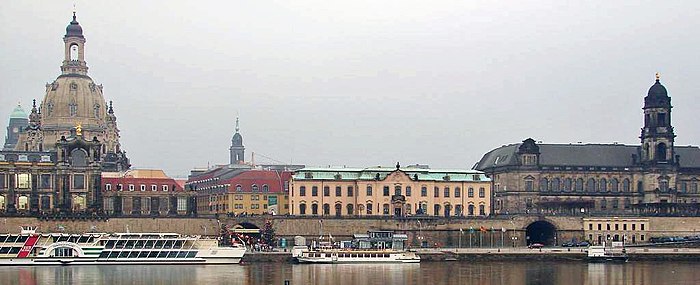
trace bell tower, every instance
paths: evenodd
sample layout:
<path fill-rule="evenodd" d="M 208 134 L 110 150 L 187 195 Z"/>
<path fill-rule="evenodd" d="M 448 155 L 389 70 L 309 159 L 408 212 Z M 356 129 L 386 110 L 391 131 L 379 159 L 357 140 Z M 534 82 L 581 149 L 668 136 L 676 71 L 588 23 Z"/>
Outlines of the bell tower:
<path fill-rule="evenodd" d="M 242 137 L 239 131 L 239 120 L 240 119 L 236 118 L 236 124 L 235 133 L 232 138 L 232 143 L 230 149 L 230 164 L 244 164 L 244 151 L 245 149 L 242 142 Z"/>
<path fill-rule="evenodd" d="M 66 34 L 63 39 L 65 44 L 64 60 L 61 69 L 63 75 L 74 74 L 86 75 L 88 68 L 85 61 L 84 54 L 84 45 L 86 41 L 83 35 L 82 27 L 81 27 L 76 19 L 76 15 L 73 11 L 73 19 L 66 28 Z"/>
<path fill-rule="evenodd" d="M 650 88 L 647 95 L 644 99 L 644 126 L 641 130 L 641 157 L 640 162 L 644 164 L 675 164 L 674 141 L 675 137 L 674 130 L 671 124 L 671 98 L 668 96 L 666 88 L 660 82 L 660 75 L 656 72 L 656 82 Z"/>

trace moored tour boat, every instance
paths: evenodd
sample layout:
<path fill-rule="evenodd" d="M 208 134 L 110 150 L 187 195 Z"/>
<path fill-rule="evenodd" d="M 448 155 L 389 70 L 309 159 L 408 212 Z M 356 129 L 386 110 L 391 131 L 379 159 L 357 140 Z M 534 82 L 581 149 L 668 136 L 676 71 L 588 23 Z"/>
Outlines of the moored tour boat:
<path fill-rule="evenodd" d="M 246 251 L 246 247 L 241 244 L 230 246 L 219 246 L 219 240 L 197 236 L 190 236 L 173 233 L 116 233 L 112 234 L 102 233 L 69 234 L 57 233 L 36 233 L 34 227 L 22 227 L 21 234 L 0 234 L 0 265 L 57 265 L 112 264 L 116 265 L 131 264 L 238 264 Z"/>
<path fill-rule="evenodd" d="M 589 262 L 627 262 L 629 258 L 624 247 L 617 247 L 595 246 L 590 246 L 587 251 L 587 257 Z"/>
<path fill-rule="evenodd" d="M 359 250 L 337 249 L 301 250 L 297 252 L 295 256 L 299 263 L 420 263 L 420 257 L 414 252 L 406 251 L 384 250 Z"/>

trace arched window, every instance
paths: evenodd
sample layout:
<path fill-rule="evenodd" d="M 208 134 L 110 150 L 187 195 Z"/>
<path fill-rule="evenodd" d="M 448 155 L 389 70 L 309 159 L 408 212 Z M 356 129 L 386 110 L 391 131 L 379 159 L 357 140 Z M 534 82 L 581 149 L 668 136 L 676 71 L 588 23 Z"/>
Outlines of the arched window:
<path fill-rule="evenodd" d="M 437 204 L 434 204 L 434 214 L 432 215 L 437 216 L 439 216 L 441 211 L 441 205 Z"/>
<path fill-rule="evenodd" d="M 73 61 L 79 60 L 79 50 L 78 45 L 74 44 L 70 46 L 70 60 Z"/>
<path fill-rule="evenodd" d="M 564 187 L 563 191 L 566 192 L 570 192 L 572 189 L 572 179 L 570 178 L 566 178 L 564 181 Z"/>
<path fill-rule="evenodd" d="M 587 181 L 586 190 L 588 192 L 595 192 L 596 190 L 596 183 L 595 179 L 591 178 L 590 177 Z"/>
<path fill-rule="evenodd" d="M 312 204 L 311 208 L 312 210 L 312 215 L 318 215 L 318 204 Z"/>
<path fill-rule="evenodd" d="M 236 189 L 237 192 L 241 192 L 242 190 L 242 186 L 240 185 L 236 185 L 235 189 Z M 305 195 L 305 188 L 306 187 L 302 186 L 300 187 L 300 191 L 303 190 Z M 304 196 L 303 193 L 302 196 Z"/>
<path fill-rule="evenodd" d="M 323 204 L 323 215 L 330 215 L 330 205 L 328 203 L 324 203 L 326 204 Z"/>
<path fill-rule="evenodd" d="M 342 205 L 341 203 L 337 203 L 336 205 L 335 203 L 335 215 L 336 217 L 340 217 L 342 214 Z M 348 205 L 350 205 L 349 203 Z"/>
<path fill-rule="evenodd" d="M 611 182 L 611 191 L 614 192 L 618 192 L 619 190 L 619 180 L 618 182 L 617 178 L 612 178 L 610 184 Z"/>
<path fill-rule="evenodd" d="M 463 214 L 463 206 L 461 204 L 457 204 L 456 206 L 455 204 L 455 215 L 458 216 L 462 216 Z"/>
<path fill-rule="evenodd" d="M 366 214 L 368 215 L 372 215 L 372 211 L 373 205 L 372 203 L 367 203 L 365 209 L 366 207 Z"/>
<path fill-rule="evenodd" d="M 269 186 L 266 184 L 264 184 L 263 187 L 263 192 L 269 192 Z"/>
<path fill-rule="evenodd" d="M 600 181 L 599 191 L 602 192 L 607 192 L 607 180 L 604 178 L 603 177 Z"/>
<path fill-rule="evenodd" d="M 468 207 L 468 214 L 469 216 L 473 216 L 474 214 L 474 212 L 475 208 L 473 204 L 469 204 Z"/>
<path fill-rule="evenodd" d="M 454 193 L 454 197 L 459 198 L 461 197 L 461 188 L 459 187 L 455 187 Z"/>
<path fill-rule="evenodd" d="M 371 185 L 367 185 L 366 192 L 366 196 L 371 196 L 373 195 L 372 191 L 372 187 Z"/>
<path fill-rule="evenodd" d="M 389 215 L 390 211 L 389 213 L 389 204 L 383 204 L 382 207 L 383 207 L 382 212 L 383 210 L 383 215 Z"/>
<path fill-rule="evenodd" d="M 259 189 L 257 185 L 255 184 L 252 185 L 252 190 L 253 192 L 257 192 Z"/>
<path fill-rule="evenodd" d="M 302 215 L 306 215 L 306 204 L 300 204 L 299 207 L 299 214 Z"/>
<path fill-rule="evenodd" d="M 445 187 L 444 190 L 444 197 L 450 197 L 450 189 L 449 187 Z"/>
<path fill-rule="evenodd" d="M 622 186 L 623 186 L 622 188 L 623 192 L 630 192 L 630 180 L 626 178 L 623 181 Z"/>
<path fill-rule="evenodd" d="M 354 208 L 353 204 L 348 204 L 346 205 L 347 211 L 347 215 L 353 215 L 354 213 Z"/>
<path fill-rule="evenodd" d="M 662 143 L 660 143 L 657 145 L 656 152 L 656 159 L 661 161 L 665 161 L 667 156 L 667 149 L 666 144 Z"/>
<path fill-rule="evenodd" d="M 539 189 L 541 192 L 545 192 L 545 191 L 549 190 L 550 185 L 549 187 L 548 179 L 546 178 L 541 178 L 540 181 L 539 185 Z"/>
<path fill-rule="evenodd" d="M 575 183 L 575 191 L 580 192 L 584 191 L 583 190 L 583 180 L 582 178 L 578 178 Z"/>
<path fill-rule="evenodd" d="M 555 178 L 552 180 L 551 187 L 552 191 L 560 191 L 560 180 L 559 178 Z"/>
<path fill-rule="evenodd" d="M 602 199 L 600 205 L 601 210 L 603 210 L 607 209 L 607 200 L 603 199 L 603 201 Z"/>

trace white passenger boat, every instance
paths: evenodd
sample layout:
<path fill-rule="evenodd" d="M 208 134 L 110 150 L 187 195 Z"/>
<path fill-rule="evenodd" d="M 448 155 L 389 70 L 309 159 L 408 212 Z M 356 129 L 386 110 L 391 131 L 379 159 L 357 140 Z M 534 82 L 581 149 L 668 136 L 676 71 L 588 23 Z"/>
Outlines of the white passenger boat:
<path fill-rule="evenodd" d="M 57 233 L 36 233 L 34 227 L 22 227 L 21 234 L 0 234 L 0 265 L 57 265 L 112 264 L 116 265 L 133 264 L 238 264 L 246 251 L 246 247 L 242 244 L 231 246 L 220 246 L 218 240 L 199 236 L 190 236 L 173 233 L 116 233 L 112 234 L 100 233 L 71 234 Z"/>
<path fill-rule="evenodd" d="M 359 250 L 337 249 L 307 250 L 302 249 L 295 253 L 296 260 L 300 263 L 420 263 L 420 258 L 415 252 L 405 251 L 383 250 Z"/>
<path fill-rule="evenodd" d="M 589 262 L 627 262 L 629 258 L 624 247 L 620 246 L 609 247 L 603 246 L 590 246 L 587 250 L 587 256 Z"/>
<path fill-rule="evenodd" d="M 414 252 L 405 250 L 404 244 L 407 239 L 406 234 L 398 234 L 391 231 L 370 231 L 366 234 L 355 234 L 353 240 L 349 242 L 343 242 L 339 244 L 348 244 L 351 246 L 343 248 L 335 248 L 333 243 L 328 241 L 318 241 L 319 246 L 311 249 L 305 246 L 295 246 L 292 251 L 292 255 L 300 263 L 420 263 L 420 257 Z M 328 240 L 332 240 L 331 235 Z"/>

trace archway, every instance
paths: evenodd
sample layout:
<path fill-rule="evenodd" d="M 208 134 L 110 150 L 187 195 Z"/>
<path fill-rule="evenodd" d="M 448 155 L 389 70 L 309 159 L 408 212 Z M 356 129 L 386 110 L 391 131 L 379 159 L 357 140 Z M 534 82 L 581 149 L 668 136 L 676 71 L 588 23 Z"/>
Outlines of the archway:
<path fill-rule="evenodd" d="M 527 244 L 540 243 L 549 246 L 555 245 L 556 239 L 556 227 L 552 223 L 545 221 L 536 221 L 527 226 L 526 231 Z"/>

